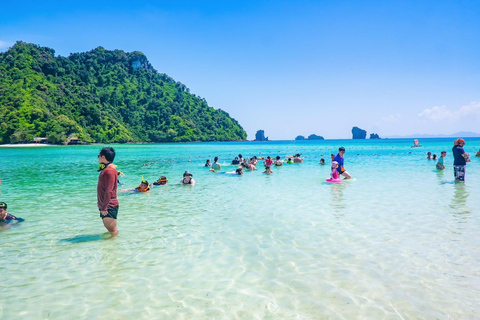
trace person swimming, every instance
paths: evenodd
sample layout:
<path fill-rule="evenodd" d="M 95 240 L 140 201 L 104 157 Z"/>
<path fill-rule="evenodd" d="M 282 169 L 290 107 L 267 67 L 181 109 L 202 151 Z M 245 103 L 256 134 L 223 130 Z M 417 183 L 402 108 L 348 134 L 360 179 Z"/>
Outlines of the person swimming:
<path fill-rule="evenodd" d="M 211 167 L 210 159 L 207 159 L 205 165 L 205 167 Z"/>
<path fill-rule="evenodd" d="M 303 158 L 300 158 L 300 154 L 296 154 L 294 157 L 293 161 L 295 162 L 293 163 L 301 163 L 303 162 Z"/>
<path fill-rule="evenodd" d="M 320 160 L 320 164 L 319 162 L 320 165 L 325 165 L 325 161 L 322 157 Z"/>
<path fill-rule="evenodd" d="M 150 191 L 150 187 L 147 181 L 142 178 L 142 180 L 138 187 L 134 188 L 126 189 L 121 189 L 118 191 L 127 192 L 148 192 Z"/>
<path fill-rule="evenodd" d="M 283 161 L 279 160 L 281 159 L 280 156 L 276 156 L 276 159 L 274 163 L 275 166 L 281 166 L 283 165 Z"/>
<path fill-rule="evenodd" d="M 14 215 L 7 213 L 7 203 L 4 202 L 0 202 L 0 222 L 3 223 L 10 223 L 14 221 L 18 223 L 22 222 L 25 220 L 24 219 L 16 217 Z"/>
<path fill-rule="evenodd" d="M 189 171 L 185 171 L 183 175 L 183 179 L 180 182 L 184 185 L 195 185 L 195 179 L 194 181 L 193 176 Z"/>
<path fill-rule="evenodd" d="M 168 181 L 168 180 L 165 176 L 161 176 L 158 180 L 151 184 L 151 186 L 162 185 L 166 185 Z"/>
<path fill-rule="evenodd" d="M 137 188 L 135 188 L 136 191 L 141 192 L 146 192 L 150 191 L 150 187 L 148 181 L 144 180 L 143 179 Z"/>
<path fill-rule="evenodd" d="M 234 161 L 233 159 L 231 163 L 232 165 L 236 165 L 240 164 L 240 161 L 238 157 L 235 157 Z"/>
<path fill-rule="evenodd" d="M 221 165 L 218 162 L 219 158 L 217 156 L 214 158 L 214 162 L 212 166 L 212 167 L 215 171 L 219 171 L 221 169 Z"/>

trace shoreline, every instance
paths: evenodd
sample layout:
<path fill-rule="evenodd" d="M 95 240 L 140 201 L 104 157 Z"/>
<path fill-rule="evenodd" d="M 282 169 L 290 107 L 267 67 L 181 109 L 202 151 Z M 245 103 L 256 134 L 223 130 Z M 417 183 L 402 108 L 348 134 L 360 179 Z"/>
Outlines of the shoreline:
<path fill-rule="evenodd" d="M 54 146 L 56 145 L 50 144 L 43 144 L 37 143 L 34 143 L 30 144 L 4 144 L 0 145 L 0 147 L 49 147 Z"/>

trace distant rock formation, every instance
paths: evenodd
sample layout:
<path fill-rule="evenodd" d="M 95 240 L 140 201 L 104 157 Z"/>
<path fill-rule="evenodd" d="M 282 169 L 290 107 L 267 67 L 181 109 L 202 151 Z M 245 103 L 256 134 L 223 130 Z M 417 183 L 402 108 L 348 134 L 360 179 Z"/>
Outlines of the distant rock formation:
<path fill-rule="evenodd" d="M 370 139 L 381 139 L 378 134 L 373 133 L 371 134 L 370 135 Z"/>
<path fill-rule="evenodd" d="M 367 132 L 366 131 L 359 128 L 355 126 L 355 127 L 352 128 L 352 135 L 353 135 L 352 139 L 365 139 L 366 137 Z"/>
<path fill-rule="evenodd" d="M 324 137 L 313 134 L 312 133 L 309 137 L 308 135 L 308 140 L 324 140 Z"/>
<path fill-rule="evenodd" d="M 296 137 L 295 140 L 305 140 L 305 137 L 301 135 L 300 135 Z"/>
<path fill-rule="evenodd" d="M 258 130 L 256 134 L 255 135 L 255 141 L 268 141 L 268 137 L 265 137 L 264 132 L 264 130 Z"/>

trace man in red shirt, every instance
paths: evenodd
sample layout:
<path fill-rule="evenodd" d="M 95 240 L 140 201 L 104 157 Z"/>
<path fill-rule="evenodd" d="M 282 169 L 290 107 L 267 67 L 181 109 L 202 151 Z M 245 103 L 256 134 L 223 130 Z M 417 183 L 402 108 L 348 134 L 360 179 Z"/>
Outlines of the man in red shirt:
<path fill-rule="evenodd" d="M 118 234 L 117 223 L 117 217 L 119 205 L 117 198 L 118 172 L 112 162 L 115 157 L 115 152 L 113 148 L 109 147 L 104 147 L 100 152 L 98 156 L 99 166 L 99 171 L 100 171 L 97 188 L 97 204 L 103 223 L 106 228 L 113 236 Z"/>

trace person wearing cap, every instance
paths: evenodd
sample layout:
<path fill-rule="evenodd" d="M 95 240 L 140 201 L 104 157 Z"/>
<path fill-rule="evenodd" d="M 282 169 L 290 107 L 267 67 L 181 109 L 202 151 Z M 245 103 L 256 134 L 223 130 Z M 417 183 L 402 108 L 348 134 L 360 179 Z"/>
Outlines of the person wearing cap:
<path fill-rule="evenodd" d="M 168 181 L 168 180 L 165 176 L 161 176 L 158 180 L 151 184 L 151 186 L 162 185 L 166 185 Z"/>
<path fill-rule="evenodd" d="M 99 173 L 97 188 L 97 206 L 100 212 L 100 216 L 105 227 L 111 234 L 113 236 L 118 235 L 117 219 L 119 204 L 117 197 L 118 173 L 113 163 L 115 156 L 115 152 L 113 148 L 109 147 L 102 148 L 98 156 L 100 175 Z"/>
<path fill-rule="evenodd" d="M 349 173 L 345 170 L 344 165 L 344 159 L 343 157 L 345 153 L 345 148 L 340 146 L 338 154 L 334 157 L 334 162 L 335 160 L 338 164 L 337 170 L 339 174 L 343 176 L 346 179 L 350 179 L 351 177 Z"/>
<path fill-rule="evenodd" d="M 465 144 L 465 140 L 460 138 L 455 140 L 454 145 L 452 151 L 454 158 L 454 176 L 456 182 L 465 182 L 466 162 L 470 162 L 469 156 L 463 148 Z"/>
<path fill-rule="evenodd" d="M 185 171 L 184 175 L 183 173 L 183 178 L 180 182 L 184 185 L 195 185 L 195 179 L 194 181 L 193 176 L 189 171 Z"/>
<path fill-rule="evenodd" d="M 24 221 L 24 219 L 16 217 L 13 215 L 7 213 L 7 204 L 4 202 L 0 202 L 0 222 L 3 222 L 15 220 L 16 222 L 20 222 Z"/>
<path fill-rule="evenodd" d="M 138 187 L 133 190 L 135 190 L 139 192 L 146 192 L 150 191 L 150 189 L 148 181 L 142 179 L 142 180 Z"/>

